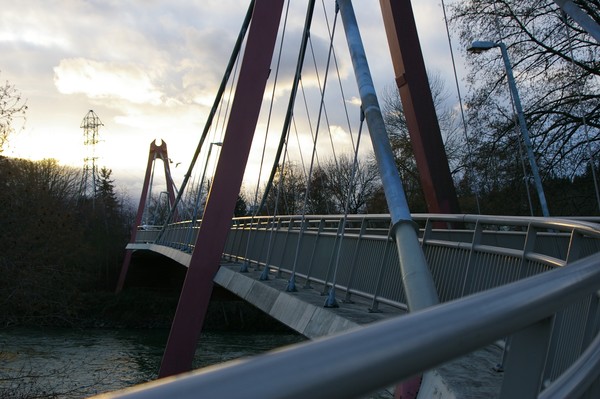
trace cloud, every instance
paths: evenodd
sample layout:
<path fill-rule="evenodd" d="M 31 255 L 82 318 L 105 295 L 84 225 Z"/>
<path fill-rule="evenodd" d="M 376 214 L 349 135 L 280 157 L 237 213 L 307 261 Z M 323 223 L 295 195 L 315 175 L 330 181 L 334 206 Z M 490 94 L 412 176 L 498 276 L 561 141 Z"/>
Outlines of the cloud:
<path fill-rule="evenodd" d="M 63 59 L 54 69 L 54 83 L 59 92 L 63 94 L 83 94 L 92 99 L 99 99 L 103 98 L 124 100 L 139 104 L 151 104 L 155 105 L 161 103 L 162 92 L 156 87 L 148 73 L 143 68 L 133 64 L 108 62 L 100 62 L 83 58 L 73 58 L 71 59 Z"/>

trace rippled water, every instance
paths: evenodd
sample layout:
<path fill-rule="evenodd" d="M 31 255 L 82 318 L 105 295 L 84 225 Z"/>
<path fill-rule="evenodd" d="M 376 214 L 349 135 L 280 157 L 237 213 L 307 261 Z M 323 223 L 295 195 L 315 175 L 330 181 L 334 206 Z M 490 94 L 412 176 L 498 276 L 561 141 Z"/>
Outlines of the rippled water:
<path fill-rule="evenodd" d="M 167 330 L 92 330 L 48 329 L 42 330 L 15 329 L 0 331 L 0 398 L 80 398 L 126 387 L 156 378 L 168 334 Z M 198 368 L 245 356 L 261 353 L 271 349 L 301 341 L 302 337 L 290 334 L 203 333 L 197 349 L 193 367 Z"/>

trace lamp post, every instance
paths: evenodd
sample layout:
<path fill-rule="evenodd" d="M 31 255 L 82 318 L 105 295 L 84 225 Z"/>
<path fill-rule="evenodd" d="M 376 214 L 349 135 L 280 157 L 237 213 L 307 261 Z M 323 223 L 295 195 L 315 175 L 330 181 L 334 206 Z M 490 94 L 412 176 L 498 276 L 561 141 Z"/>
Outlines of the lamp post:
<path fill-rule="evenodd" d="M 200 181 L 196 203 L 192 220 L 192 224 L 195 224 L 202 193 L 203 183 L 210 158 L 213 145 L 222 146 L 223 142 L 213 142 L 210 143 L 208 152 Z"/>
<path fill-rule="evenodd" d="M 515 106 L 521 132 L 526 149 L 542 211 L 543 217 L 549 217 L 549 213 L 547 203 L 537 165 L 533 152 L 528 130 L 518 92 L 514 78 L 512 67 L 510 62 L 505 44 L 501 42 L 483 41 L 474 41 L 467 51 L 473 53 L 480 53 L 496 47 L 500 48 L 505 66 L 506 70 L 508 83 L 513 100 Z"/>

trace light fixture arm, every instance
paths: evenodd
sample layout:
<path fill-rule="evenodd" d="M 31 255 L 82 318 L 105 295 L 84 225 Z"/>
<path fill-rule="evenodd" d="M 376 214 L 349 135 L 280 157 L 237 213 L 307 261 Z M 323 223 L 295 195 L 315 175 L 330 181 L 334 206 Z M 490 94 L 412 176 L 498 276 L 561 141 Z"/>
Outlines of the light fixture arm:
<path fill-rule="evenodd" d="M 507 75 L 507 79 L 511 95 L 516 111 L 520 129 L 523 138 L 536 188 L 538 195 L 543 216 L 548 218 L 550 215 L 538 168 L 533 151 L 528 129 L 525 119 L 523 110 L 513 74 L 513 69 L 509 59 L 506 45 L 502 42 L 482 41 L 476 41 L 466 50 L 472 53 L 479 53 L 496 47 L 500 48 Z"/>

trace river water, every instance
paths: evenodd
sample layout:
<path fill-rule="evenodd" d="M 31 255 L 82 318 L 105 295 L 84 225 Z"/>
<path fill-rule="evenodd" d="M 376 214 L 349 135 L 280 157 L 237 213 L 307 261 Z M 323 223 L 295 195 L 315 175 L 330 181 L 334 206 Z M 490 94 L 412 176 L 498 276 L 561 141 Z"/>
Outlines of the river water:
<path fill-rule="evenodd" d="M 0 398 L 63 398 L 67 399 L 80 398 L 127 387 L 156 378 L 168 334 L 168 330 L 48 329 L 9 329 L 0 331 Z M 295 343 L 304 340 L 298 335 L 279 333 L 275 334 L 253 333 L 208 333 L 201 336 L 192 368 L 198 368 L 267 351 L 279 347 Z"/>

